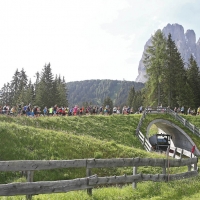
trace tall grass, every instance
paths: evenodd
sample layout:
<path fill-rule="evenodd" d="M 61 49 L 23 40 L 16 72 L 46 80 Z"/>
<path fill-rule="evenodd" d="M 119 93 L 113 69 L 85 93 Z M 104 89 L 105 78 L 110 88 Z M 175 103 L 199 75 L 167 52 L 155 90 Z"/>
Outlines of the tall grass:
<path fill-rule="evenodd" d="M 94 115 L 78 117 L 79 116 L 71 117 L 40 117 L 36 118 L 26 117 L 8 117 L 0 114 L 0 121 L 19 124 L 19 125 L 50 130 L 61 131 L 67 133 L 71 133 L 77 135 L 89 135 L 98 139 L 103 140 L 108 140 L 106 141 L 114 140 L 116 143 L 138 148 L 143 149 L 142 145 L 137 142 L 137 138 L 135 137 L 135 133 L 137 125 L 141 116 L 142 115 L 135 115 L 134 117 L 130 115 L 120 115 L 104 116 L 100 115 L 94 116 Z"/>
<path fill-rule="evenodd" d="M 200 200 L 200 194 L 198 188 L 200 188 L 200 177 L 198 177 L 170 182 L 142 182 L 137 184 L 137 189 L 133 189 L 131 185 L 127 185 L 120 187 L 116 187 L 114 186 L 106 188 L 105 187 L 96 189 L 93 189 L 92 197 L 87 195 L 86 191 L 74 191 L 66 193 L 57 194 L 39 195 L 33 196 L 33 200 L 150 200 L 190 200 Z M 25 200 L 25 196 L 16 196 L 14 197 L 0 197 L 1 200 Z"/>
<path fill-rule="evenodd" d="M 82 118 L 75 117 L 67 118 L 44 118 L 40 121 L 44 123 L 53 122 L 62 123 L 62 127 L 70 127 L 69 124 L 74 124 L 77 128 L 70 128 L 66 131 L 59 131 L 55 129 L 38 128 L 33 126 L 19 125 L 19 123 L 9 122 L 0 122 L 0 144 L 3 148 L 0 149 L 0 160 L 60 160 L 92 158 L 115 158 L 150 157 L 152 154 L 143 150 L 135 135 L 135 131 L 131 124 L 135 121 L 133 117 L 129 116 L 111 117 L 113 116 L 105 117 L 94 116 Z M 35 181 L 44 180 L 56 180 L 71 179 L 85 176 L 85 169 L 60 169 L 56 170 L 35 172 L 34 179 Z M 96 173 L 100 176 L 111 175 L 132 174 L 132 169 L 130 168 L 102 169 L 94 169 L 92 173 Z M 0 181 L 3 183 L 11 181 L 14 174 L 12 173 L 0 173 Z M 153 168 L 149 169 L 149 173 L 152 169 L 152 173 L 160 173 L 162 169 Z M 87 126 L 89 131 L 82 125 L 83 123 L 88 124 Z M 28 119 L 20 118 L 21 122 Z M 140 169 L 146 172 L 147 168 Z M 103 131 L 101 131 L 101 126 L 104 126 Z M 154 157 L 160 157 L 159 155 L 155 154 Z M 33 124 L 35 119 L 30 120 Z M 115 131 L 119 125 L 118 132 Z M 83 133 L 81 135 L 81 129 Z M 74 123 L 75 120 L 77 124 Z"/>

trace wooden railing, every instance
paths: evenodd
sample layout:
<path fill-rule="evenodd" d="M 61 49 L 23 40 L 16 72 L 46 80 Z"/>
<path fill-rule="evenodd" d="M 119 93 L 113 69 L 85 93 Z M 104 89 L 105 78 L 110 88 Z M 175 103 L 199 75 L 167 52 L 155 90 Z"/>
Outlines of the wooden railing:
<path fill-rule="evenodd" d="M 161 108 L 152 108 L 150 109 L 146 108 L 143 113 L 144 117 L 147 113 L 169 113 L 173 118 L 177 120 L 181 123 L 193 133 L 200 137 L 200 128 L 196 127 L 196 126 L 189 122 L 184 118 L 176 112 L 175 112 L 169 108 L 165 107 Z"/>
<path fill-rule="evenodd" d="M 142 133 L 140 130 L 138 133 L 138 137 L 140 141 L 146 150 L 147 151 L 152 151 L 152 146 L 149 141 L 147 138 L 146 140 L 146 138 Z"/>
<path fill-rule="evenodd" d="M 183 156 L 188 158 L 192 158 L 196 156 L 195 155 L 189 151 L 187 151 L 187 150 L 176 147 L 174 147 L 170 146 L 169 156 L 174 158 L 179 159 L 183 157 Z M 146 150 L 147 151 L 153 151 L 152 148 L 152 146 L 148 140 L 149 139 L 146 139 L 144 135 L 143 135 L 141 131 L 139 131 L 138 136 L 139 139 L 142 144 Z"/>
<path fill-rule="evenodd" d="M 189 151 L 187 151 L 187 150 L 176 147 L 170 147 L 170 150 L 172 150 L 172 152 L 169 152 L 169 156 L 174 157 L 172 158 L 180 159 L 184 156 L 188 158 L 191 158 L 196 157 L 194 154 Z"/>
<path fill-rule="evenodd" d="M 199 132 L 200 130 L 192 124 L 182 117 L 175 112 L 168 108 L 164 108 L 166 107 L 162 108 L 154 108 L 148 109 L 148 108 L 144 110 L 142 117 L 141 117 L 136 130 L 136 134 L 144 147 L 147 151 L 152 151 L 152 146 L 149 141 L 140 130 L 142 123 L 148 113 L 152 113 L 150 114 L 157 113 L 168 113 L 183 124 L 185 126 L 194 133 L 198 135 L 200 137 Z M 174 147 L 170 146 L 170 151 L 171 149 L 173 153 L 170 153 L 169 151 L 169 156 L 177 159 L 182 158 L 183 154 L 186 157 L 190 158 L 195 157 L 195 155 L 189 151 L 176 147 Z"/>
<path fill-rule="evenodd" d="M 197 135 L 199 138 L 200 136 L 200 129 L 191 123 L 189 122 L 184 118 L 177 113 L 170 109 L 167 109 L 167 113 L 168 113 L 177 120 L 181 123 L 193 133 Z"/>
<path fill-rule="evenodd" d="M 198 158 L 182 159 L 163 159 L 141 158 L 119 158 L 117 159 L 90 159 L 68 160 L 52 160 L 46 161 L 42 160 L 12 161 L 0 161 L 0 170 L 5 172 L 10 171 L 28 171 L 28 182 L 18 183 L 0 184 L 0 196 L 27 195 L 27 199 L 31 199 L 32 195 L 65 192 L 76 190 L 83 190 L 87 188 L 88 194 L 92 195 L 92 188 L 99 186 L 99 185 L 133 183 L 133 187 L 136 188 L 136 183 L 142 181 L 170 181 L 180 179 L 187 178 L 198 175 L 197 168 Z M 46 170 L 62 168 L 81 168 L 86 167 L 86 177 L 70 180 L 49 181 L 45 181 L 33 182 L 33 172 L 37 170 Z M 133 167 L 133 175 L 114 176 L 106 177 L 100 177 L 91 174 L 91 168 L 109 168 L 111 167 Z M 162 174 L 137 174 L 137 168 L 141 166 L 145 166 L 162 167 Z M 168 166 L 173 167 L 188 166 L 188 171 L 183 173 L 177 174 L 166 174 Z M 194 165 L 194 169 L 195 170 L 191 171 L 191 167 L 192 163 Z"/>

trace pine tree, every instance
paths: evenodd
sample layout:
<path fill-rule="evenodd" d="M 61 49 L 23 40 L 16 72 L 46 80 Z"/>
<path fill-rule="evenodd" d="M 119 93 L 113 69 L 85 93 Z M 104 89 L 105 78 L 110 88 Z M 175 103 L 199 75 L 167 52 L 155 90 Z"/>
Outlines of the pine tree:
<path fill-rule="evenodd" d="M 143 62 L 146 68 L 147 76 L 148 74 L 148 79 L 147 83 L 148 87 L 146 87 L 146 99 L 147 97 L 149 103 L 152 105 L 156 106 L 161 104 L 163 99 L 163 92 L 162 81 L 165 74 L 166 56 L 166 40 L 161 30 L 158 30 L 152 37 L 152 45 L 147 48 L 145 53 L 144 56 L 145 57 Z"/>
<path fill-rule="evenodd" d="M 1 105 L 11 105 L 11 96 L 12 98 L 11 92 L 11 88 L 10 83 L 7 83 L 6 85 L 5 83 L 1 90 Z"/>
<path fill-rule="evenodd" d="M 144 105 L 143 96 L 142 91 L 137 91 L 135 94 L 133 101 L 133 110 L 134 112 L 138 112 L 139 107 Z M 148 106 L 148 103 L 147 104 Z"/>
<path fill-rule="evenodd" d="M 200 75 L 199 68 L 196 61 L 195 60 L 192 54 L 189 60 L 187 71 L 187 81 L 189 86 L 191 90 L 190 98 L 191 102 L 189 106 L 190 107 L 196 108 L 199 107 L 200 103 L 199 104 L 200 94 Z"/>
<path fill-rule="evenodd" d="M 177 70 L 177 59 L 176 61 L 178 50 L 174 41 L 172 40 L 171 35 L 171 34 L 168 35 L 166 51 L 167 55 L 166 63 L 165 68 L 165 75 L 163 78 L 163 85 L 165 100 L 163 103 L 168 106 L 173 107 L 176 105 L 176 98 L 175 100 L 176 94 L 176 86 L 175 88 L 176 83 L 176 79 L 177 73 L 179 70 L 178 68 Z"/>
<path fill-rule="evenodd" d="M 67 93 L 67 88 L 64 76 L 63 77 L 62 81 L 59 76 L 59 83 L 58 87 L 59 97 L 60 105 L 66 107 L 68 106 Z"/>
<path fill-rule="evenodd" d="M 17 104 L 18 96 L 19 98 L 19 94 L 20 90 L 19 92 L 20 77 L 20 72 L 17 70 L 19 69 L 17 69 L 14 74 L 11 81 L 11 88 L 12 100 L 12 104 Z"/>
<path fill-rule="evenodd" d="M 51 71 L 51 68 L 50 63 L 47 65 L 45 65 L 42 71 L 40 79 L 36 86 L 36 105 L 40 106 L 42 108 L 46 106 L 49 107 L 54 105 L 55 103 L 54 97 L 53 84 L 53 75 Z"/>
<path fill-rule="evenodd" d="M 34 90 L 34 86 L 31 81 L 31 79 L 30 79 L 28 84 L 27 87 L 27 88 L 25 92 L 24 99 L 24 103 L 25 101 L 27 105 L 28 104 L 31 103 L 29 104 L 34 105 L 34 100 L 35 94 L 34 96 L 35 91 Z"/>
<path fill-rule="evenodd" d="M 179 52 L 174 41 L 172 40 L 171 35 L 170 33 L 168 36 L 166 50 L 167 57 L 166 58 L 166 63 L 164 71 L 165 73 L 165 77 L 164 75 L 162 79 L 163 91 L 163 104 L 167 106 L 174 107 L 178 105 L 177 101 L 182 102 L 184 102 L 182 94 L 182 88 L 180 88 L 180 84 L 186 85 L 185 72 L 184 63 L 180 53 Z"/>
<path fill-rule="evenodd" d="M 131 88 L 129 92 L 127 100 L 127 105 L 131 107 L 132 107 L 134 102 L 133 101 L 135 94 L 135 90 L 134 86 L 132 87 Z"/>

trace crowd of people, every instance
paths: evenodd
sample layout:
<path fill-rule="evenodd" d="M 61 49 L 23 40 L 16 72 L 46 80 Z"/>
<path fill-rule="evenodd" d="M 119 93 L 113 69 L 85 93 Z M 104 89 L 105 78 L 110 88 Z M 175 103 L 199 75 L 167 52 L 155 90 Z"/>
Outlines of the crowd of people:
<path fill-rule="evenodd" d="M 103 106 L 92 106 L 92 105 L 84 107 L 85 106 L 80 106 L 76 105 L 70 108 L 56 105 L 49 107 L 49 109 L 46 105 L 42 110 L 41 108 L 37 106 L 33 106 L 30 104 L 25 105 L 19 104 L 18 106 L 14 106 L 10 107 L 9 105 L 0 106 L 0 114 L 4 114 L 12 116 L 28 116 L 32 117 L 45 116 L 72 116 L 91 115 L 95 115 L 100 114 L 100 115 L 121 114 L 133 114 L 133 108 L 132 108 L 125 106 L 122 108 L 118 106 L 114 106 L 111 111 L 111 109 L 109 105 Z M 141 107 L 139 111 L 140 113 L 142 112 Z"/>
<path fill-rule="evenodd" d="M 4 114 L 12 116 L 29 116 L 33 117 L 44 116 L 72 116 L 91 115 L 95 115 L 100 114 L 100 115 L 121 114 L 132 114 L 141 113 L 143 112 L 143 108 L 141 105 L 136 112 L 131 107 L 127 106 L 119 107 L 121 106 L 114 106 L 111 111 L 111 109 L 109 105 L 103 106 L 96 106 L 90 105 L 85 107 L 76 105 L 71 107 L 66 107 L 55 105 L 48 108 L 46 105 L 42 110 L 39 106 L 33 106 L 30 104 L 25 105 L 21 104 L 20 104 L 16 106 L 11 106 L 7 105 L 1 106 L 0 104 L 0 114 Z M 200 115 L 200 106 L 198 107 L 196 111 L 189 108 L 188 108 L 186 112 L 184 106 L 180 106 L 182 107 L 176 107 L 174 108 L 174 112 L 185 114 L 196 115 Z M 157 109 L 161 109 L 163 107 L 158 105 Z M 150 106 L 146 109 L 151 112 L 151 110 Z"/>
<path fill-rule="evenodd" d="M 200 115 L 200 106 L 196 109 L 198 110 L 192 109 L 189 107 L 187 110 L 187 114 L 190 115 Z M 174 112 L 179 113 L 186 114 L 186 112 L 184 106 L 180 106 L 182 107 L 176 107 L 174 108 Z"/>

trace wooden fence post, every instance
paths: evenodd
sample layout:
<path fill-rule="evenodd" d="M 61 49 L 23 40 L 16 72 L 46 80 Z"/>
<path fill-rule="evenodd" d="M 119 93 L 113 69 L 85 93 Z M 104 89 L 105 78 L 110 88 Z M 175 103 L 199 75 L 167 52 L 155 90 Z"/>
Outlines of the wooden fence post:
<path fill-rule="evenodd" d="M 197 171 L 198 167 L 197 169 L 197 164 L 198 160 L 194 165 L 194 171 Z"/>
<path fill-rule="evenodd" d="M 166 160 L 164 158 L 164 163 L 162 173 L 163 174 L 167 175 L 166 174 Z"/>
<path fill-rule="evenodd" d="M 180 155 L 180 159 L 182 159 L 183 151 L 183 150 L 182 148 Z"/>
<path fill-rule="evenodd" d="M 177 146 L 174 151 L 173 158 L 175 158 L 177 150 Z"/>
<path fill-rule="evenodd" d="M 145 146 L 145 142 L 146 138 L 144 136 L 143 142 L 143 146 Z"/>
<path fill-rule="evenodd" d="M 27 182 L 33 182 L 33 177 L 34 171 L 27 171 Z M 30 195 L 26 195 L 26 200 L 32 200 L 32 195 L 28 194 Z"/>
<path fill-rule="evenodd" d="M 192 171 L 191 170 L 191 165 L 188 165 L 188 172 Z"/>
<path fill-rule="evenodd" d="M 137 173 L 137 167 L 135 165 L 133 168 L 133 175 L 136 175 Z M 135 180 L 132 184 L 132 187 L 135 189 L 137 186 L 137 182 Z"/>
<path fill-rule="evenodd" d="M 92 175 L 91 170 L 91 168 L 86 168 L 86 176 L 88 177 Z M 91 196 L 92 194 L 92 188 L 88 188 L 90 189 L 87 189 L 87 194 Z"/>

